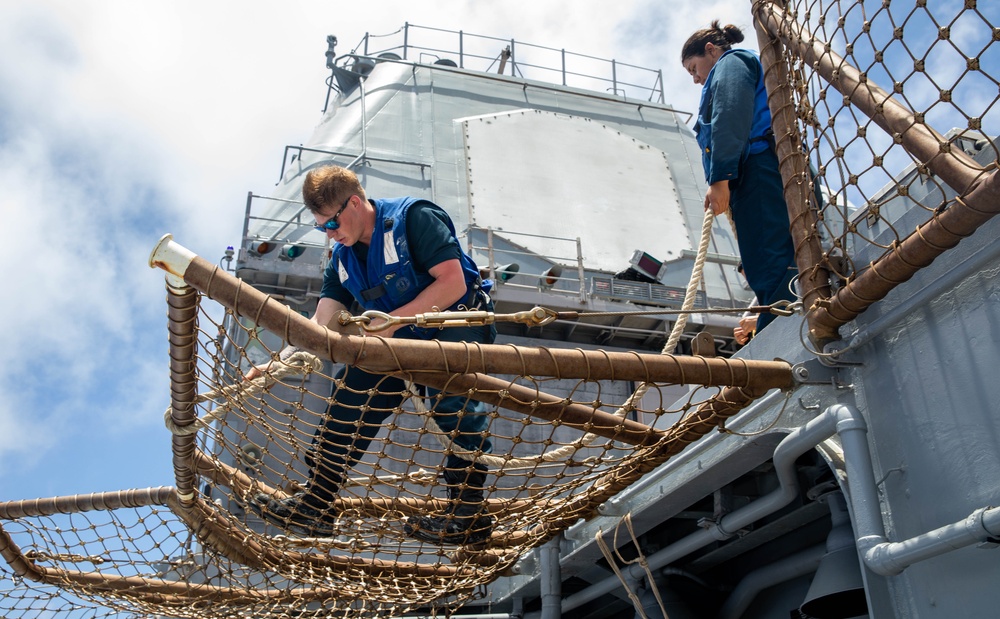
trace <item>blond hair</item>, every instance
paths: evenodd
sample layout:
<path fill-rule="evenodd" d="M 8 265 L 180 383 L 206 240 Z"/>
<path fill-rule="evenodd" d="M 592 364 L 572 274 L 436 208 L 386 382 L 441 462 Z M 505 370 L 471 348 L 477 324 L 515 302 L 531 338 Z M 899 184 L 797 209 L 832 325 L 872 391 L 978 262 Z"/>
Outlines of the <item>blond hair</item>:
<path fill-rule="evenodd" d="M 333 165 L 329 165 L 310 170 L 307 174 L 302 189 L 302 197 L 307 208 L 313 213 L 317 213 L 328 207 L 335 208 L 342 202 L 352 195 L 358 195 L 364 200 L 366 196 L 358 178 L 355 173 L 347 169 Z"/>

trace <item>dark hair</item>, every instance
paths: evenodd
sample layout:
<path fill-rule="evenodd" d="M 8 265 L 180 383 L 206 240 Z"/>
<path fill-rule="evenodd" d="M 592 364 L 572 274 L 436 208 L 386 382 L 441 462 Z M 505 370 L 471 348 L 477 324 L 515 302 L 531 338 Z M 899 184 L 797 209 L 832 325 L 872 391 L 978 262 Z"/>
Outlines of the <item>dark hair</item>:
<path fill-rule="evenodd" d="M 684 63 L 688 58 L 705 55 L 706 44 L 710 43 L 724 50 L 730 50 L 733 43 L 741 43 L 745 38 L 740 27 L 730 24 L 720 28 L 719 20 L 714 20 L 708 28 L 699 30 L 690 36 L 683 46 L 681 56 L 681 62 Z"/>

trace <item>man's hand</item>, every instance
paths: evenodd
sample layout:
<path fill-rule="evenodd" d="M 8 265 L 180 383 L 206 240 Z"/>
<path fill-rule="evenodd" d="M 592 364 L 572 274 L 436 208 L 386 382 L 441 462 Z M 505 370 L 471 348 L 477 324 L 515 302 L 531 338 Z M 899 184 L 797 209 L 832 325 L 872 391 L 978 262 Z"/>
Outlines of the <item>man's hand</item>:
<path fill-rule="evenodd" d="M 271 363 L 269 363 L 258 366 L 254 366 L 249 369 L 244 376 L 244 382 L 247 382 L 259 377 L 262 376 L 265 370 L 269 369 Z"/>

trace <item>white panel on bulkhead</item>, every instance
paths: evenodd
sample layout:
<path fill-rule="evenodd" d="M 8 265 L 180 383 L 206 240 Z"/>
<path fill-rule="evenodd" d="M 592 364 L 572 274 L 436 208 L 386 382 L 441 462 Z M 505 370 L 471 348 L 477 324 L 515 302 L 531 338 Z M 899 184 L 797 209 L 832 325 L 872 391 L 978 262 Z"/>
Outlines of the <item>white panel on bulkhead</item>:
<path fill-rule="evenodd" d="M 663 261 L 679 258 L 682 250 L 693 249 L 665 152 L 593 120 L 538 110 L 529 109 L 458 119 L 463 124 L 469 181 L 471 217 L 474 226 L 545 236 L 580 237 L 586 267 L 614 272 L 626 267 L 634 249 L 642 249 Z M 519 238 L 518 242 L 540 254 L 545 254 L 545 239 Z"/>

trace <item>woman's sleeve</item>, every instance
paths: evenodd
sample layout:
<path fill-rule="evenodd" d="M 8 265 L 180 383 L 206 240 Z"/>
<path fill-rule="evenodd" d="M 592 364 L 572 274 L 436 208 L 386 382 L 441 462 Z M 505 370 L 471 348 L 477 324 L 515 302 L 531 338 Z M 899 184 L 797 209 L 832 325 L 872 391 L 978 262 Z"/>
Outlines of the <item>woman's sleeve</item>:
<path fill-rule="evenodd" d="M 758 73 L 752 62 L 740 55 L 732 54 L 723 58 L 717 63 L 712 84 L 712 159 L 711 176 L 708 180 L 709 184 L 724 180 L 732 180 L 738 177 L 739 165 L 749 138 L 754 112 L 754 103 Z"/>

